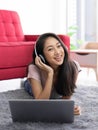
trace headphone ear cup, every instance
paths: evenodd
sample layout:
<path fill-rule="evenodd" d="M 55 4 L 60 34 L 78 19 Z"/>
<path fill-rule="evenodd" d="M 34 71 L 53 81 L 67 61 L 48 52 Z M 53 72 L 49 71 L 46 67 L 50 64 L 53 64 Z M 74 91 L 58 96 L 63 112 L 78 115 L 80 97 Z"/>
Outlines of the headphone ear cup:
<path fill-rule="evenodd" d="M 38 56 L 41 58 L 41 59 L 44 64 L 45 62 L 45 60 L 43 56 L 41 55 Z"/>

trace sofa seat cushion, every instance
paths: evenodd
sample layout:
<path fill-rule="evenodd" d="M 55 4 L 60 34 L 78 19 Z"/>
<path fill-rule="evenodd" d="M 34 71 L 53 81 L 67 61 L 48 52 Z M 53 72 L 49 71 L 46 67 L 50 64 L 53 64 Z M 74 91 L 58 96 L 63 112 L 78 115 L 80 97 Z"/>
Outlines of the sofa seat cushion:
<path fill-rule="evenodd" d="M 31 41 L 27 42 L 4 42 L 6 43 L 2 42 L 0 44 L 0 69 L 3 69 L 12 68 L 26 66 L 32 61 L 32 53 L 34 48 L 35 42 Z"/>

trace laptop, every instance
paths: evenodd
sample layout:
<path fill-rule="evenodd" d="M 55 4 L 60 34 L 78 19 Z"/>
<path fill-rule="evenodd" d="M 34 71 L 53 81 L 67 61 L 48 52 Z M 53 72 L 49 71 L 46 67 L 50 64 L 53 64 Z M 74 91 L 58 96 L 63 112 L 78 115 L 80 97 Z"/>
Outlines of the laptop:
<path fill-rule="evenodd" d="M 54 99 L 48 100 L 50 99 L 46 100 L 48 99 L 43 100 L 29 99 L 16 99 L 12 100 L 13 99 L 9 100 L 9 104 L 12 117 L 13 122 L 17 122 L 15 121 L 22 122 L 50 122 L 67 123 L 72 123 L 74 120 L 74 101 L 72 100 L 58 99 Z"/>

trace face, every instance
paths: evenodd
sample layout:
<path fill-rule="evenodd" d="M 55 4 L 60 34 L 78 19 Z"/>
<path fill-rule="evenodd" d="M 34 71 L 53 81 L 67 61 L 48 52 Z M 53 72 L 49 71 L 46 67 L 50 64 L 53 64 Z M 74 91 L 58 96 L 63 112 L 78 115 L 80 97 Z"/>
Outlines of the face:
<path fill-rule="evenodd" d="M 55 69 L 63 63 L 64 57 L 65 55 L 64 50 L 60 42 L 56 39 L 52 37 L 51 37 L 47 38 L 47 39 L 44 46 L 44 50 L 43 51 L 46 59 L 50 65 L 51 67 Z"/>

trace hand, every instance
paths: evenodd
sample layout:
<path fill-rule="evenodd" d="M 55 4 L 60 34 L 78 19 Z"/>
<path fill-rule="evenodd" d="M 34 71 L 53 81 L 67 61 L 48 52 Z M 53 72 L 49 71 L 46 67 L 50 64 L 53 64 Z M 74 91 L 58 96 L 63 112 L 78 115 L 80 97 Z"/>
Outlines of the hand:
<path fill-rule="evenodd" d="M 35 60 L 35 64 L 41 69 L 47 72 L 48 73 L 53 73 L 53 69 L 49 66 L 42 62 L 42 61 L 39 56 L 36 56 Z"/>
<path fill-rule="evenodd" d="M 80 106 L 75 106 L 74 109 L 74 115 L 80 115 L 81 114 L 81 110 Z"/>

